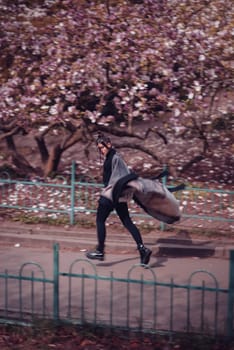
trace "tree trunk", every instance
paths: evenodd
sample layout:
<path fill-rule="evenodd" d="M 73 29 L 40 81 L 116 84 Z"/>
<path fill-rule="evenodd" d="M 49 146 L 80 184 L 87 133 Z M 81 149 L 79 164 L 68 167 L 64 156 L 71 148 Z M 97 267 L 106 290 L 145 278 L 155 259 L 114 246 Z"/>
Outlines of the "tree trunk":
<path fill-rule="evenodd" d="M 57 145 L 53 147 L 52 147 L 51 151 L 49 154 L 49 156 L 45 165 L 44 171 L 44 175 L 45 177 L 53 175 L 57 170 L 61 157 L 63 150 L 60 146 L 61 145 Z"/>
<path fill-rule="evenodd" d="M 33 172 L 34 174 L 37 172 L 28 162 L 25 158 L 25 157 L 21 155 L 17 152 L 12 152 L 11 156 L 12 160 L 12 164 L 17 168 L 17 171 L 20 176 L 25 176 L 30 177 L 30 176 Z"/>
<path fill-rule="evenodd" d="M 13 137 L 11 134 L 10 136 L 8 136 L 6 137 L 6 141 L 8 149 L 13 151 L 16 152 L 16 149 Z"/>
<path fill-rule="evenodd" d="M 49 155 L 45 142 L 44 138 L 39 136 L 35 136 L 35 139 L 37 143 L 39 150 L 42 162 L 44 164 L 48 161 Z"/>

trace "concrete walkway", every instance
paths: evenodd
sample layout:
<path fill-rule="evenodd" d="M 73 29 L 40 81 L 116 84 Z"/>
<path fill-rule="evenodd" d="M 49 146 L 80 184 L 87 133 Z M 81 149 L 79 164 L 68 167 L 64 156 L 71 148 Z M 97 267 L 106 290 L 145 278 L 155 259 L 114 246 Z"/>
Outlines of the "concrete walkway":
<path fill-rule="evenodd" d="M 62 249 L 68 249 L 78 251 L 92 249 L 96 244 L 96 233 L 94 228 L 88 229 L 78 229 L 72 226 L 47 226 L 38 224 L 30 225 L 17 222 L 9 222 L 4 221 L 0 223 L 0 237 L 1 245 L 6 244 L 4 245 L 39 248 L 37 247 L 51 248 L 54 243 L 59 243 Z M 168 255 L 173 256 L 196 256 L 200 257 L 211 256 L 221 258 L 229 258 L 230 250 L 234 248 L 234 239 L 193 239 L 187 234 L 182 233 L 178 235 L 168 232 L 156 231 L 143 235 L 145 245 L 149 246 L 158 256 Z M 135 243 L 130 235 L 123 229 L 119 234 L 108 229 L 106 244 L 106 252 L 117 253 L 131 253 L 136 254 L 136 250 Z"/>
<path fill-rule="evenodd" d="M 106 253 L 106 258 L 103 262 L 86 260 L 85 252 L 96 245 L 96 234 L 94 229 L 79 229 L 69 226 L 62 227 L 38 225 L 27 225 L 16 222 L 10 222 L 2 221 L 0 227 L 0 273 L 14 274 L 18 275 L 20 270 L 24 274 L 30 275 L 29 269 L 36 269 L 35 276 L 40 276 L 40 268 L 45 272 L 46 278 L 53 280 L 53 243 L 59 243 L 59 270 L 61 274 L 59 295 L 60 303 L 60 316 L 71 319 L 110 324 L 117 326 L 125 326 L 138 327 L 141 321 L 143 328 L 149 328 L 183 330 L 188 325 L 187 310 L 188 295 L 186 287 L 178 287 L 178 284 L 185 286 L 191 283 L 201 286 L 202 282 L 214 289 L 217 282 L 219 288 L 228 288 L 229 280 L 229 251 L 234 248 L 234 243 L 230 240 L 194 240 L 185 234 L 176 236 L 168 232 L 161 232 L 157 231 L 143 236 L 145 244 L 151 248 L 153 252 L 148 270 L 139 265 L 139 256 L 131 236 L 125 232 L 118 233 L 108 230 Z M 7 294 L 3 283 L 0 292 L 0 313 L 6 305 L 16 310 L 30 310 L 32 302 L 30 290 L 32 286 L 30 281 L 24 281 L 21 286 L 18 279 L 10 279 L 7 285 Z M 197 329 L 204 321 L 201 317 L 201 291 L 191 291 L 191 306 L 192 313 L 191 326 Z M 215 305 L 214 293 L 210 295 L 205 292 L 205 322 L 213 329 L 213 325 Z M 227 308 L 227 292 L 219 295 L 218 326 L 221 331 L 226 326 Z M 42 282 L 33 284 L 35 305 L 33 311 L 41 310 Z M 46 312 L 52 316 L 53 300 L 53 284 L 48 283 L 46 287 Z M 155 285 L 146 285 L 142 290 L 142 285 L 138 283 L 128 284 L 129 279 L 140 281 L 142 279 L 152 281 L 161 281 L 169 286 L 157 286 L 157 299 L 155 300 Z M 84 270 L 86 274 L 94 275 L 94 279 L 71 278 L 66 275 L 72 270 L 75 274 Z M 173 310 L 171 306 L 171 293 L 173 293 Z M 171 288 L 171 282 L 176 283 L 177 287 Z M 111 276 L 116 279 L 110 283 Z M 19 295 L 23 296 L 20 303 Z M 6 294 L 8 299 L 6 304 Z"/>

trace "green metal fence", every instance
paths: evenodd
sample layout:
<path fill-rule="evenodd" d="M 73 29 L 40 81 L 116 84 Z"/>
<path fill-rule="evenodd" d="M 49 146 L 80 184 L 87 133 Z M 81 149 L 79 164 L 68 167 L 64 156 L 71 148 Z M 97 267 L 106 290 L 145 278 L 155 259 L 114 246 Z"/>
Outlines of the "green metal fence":
<path fill-rule="evenodd" d="M 174 332 L 194 333 L 233 337 L 234 275 L 234 251 L 230 251 L 229 288 L 221 288 L 215 276 L 208 271 L 204 270 L 194 271 L 188 278 L 186 283 L 179 284 L 173 279 L 166 281 L 160 281 L 152 268 L 143 269 L 141 265 L 134 265 L 127 271 L 125 277 L 117 277 L 111 272 L 109 276 L 102 276 L 97 274 L 96 266 L 86 259 L 78 259 L 72 262 L 66 271 L 60 271 L 59 256 L 59 245 L 55 244 L 53 248 L 53 272 L 50 278 L 46 277 L 46 273 L 42 266 L 32 262 L 24 263 L 16 274 L 11 274 L 6 270 L 0 273 L 0 322 L 9 323 L 31 324 L 39 319 L 50 319 L 57 322 L 62 321 L 83 325 L 88 324 L 147 332 L 172 334 Z"/>
<path fill-rule="evenodd" d="M 71 169 L 71 174 L 69 180 L 62 177 L 57 178 L 49 183 L 41 181 L 24 181 L 12 180 L 7 173 L 0 174 L 0 208 L 11 209 L 25 211 L 30 211 L 39 216 L 43 213 L 47 213 L 48 216 L 55 218 L 61 215 L 69 215 L 70 224 L 74 224 L 79 213 L 91 213 L 96 211 L 96 204 L 100 191 L 101 185 L 92 181 L 86 182 L 84 180 L 77 181 L 75 175 L 76 171 L 74 162 Z M 225 223 L 230 230 L 234 222 L 234 212 L 233 203 L 234 191 L 230 191 L 217 189 L 206 189 L 187 187 L 185 190 L 174 193 L 180 202 L 182 213 L 181 225 L 186 223 L 190 226 L 194 225 L 194 219 L 214 223 L 220 222 L 223 229 Z M 132 201 L 130 204 L 130 215 L 145 219 L 149 217 Z M 163 230 L 165 225 L 160 225 Z M 162 179 L 166 184 L 166 178 Z M 193 220 L 192 224 L 189 220 Z"/>

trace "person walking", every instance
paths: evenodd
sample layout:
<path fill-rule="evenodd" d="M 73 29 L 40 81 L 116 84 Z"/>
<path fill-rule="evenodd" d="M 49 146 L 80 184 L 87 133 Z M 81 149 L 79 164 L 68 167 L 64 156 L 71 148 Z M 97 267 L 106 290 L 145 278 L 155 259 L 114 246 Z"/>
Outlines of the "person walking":
<path fill-rule="evenodd" d="M 105 222 L 112 211 L 115 210 L 125 228 L 130 232 L 135 242 L 140 255 L 140 263 L 146 265 L 149 263 L 150 258 L 152 251 L 144 245 L 140 231 L 132 221 L 130 217 L 126 199 L 121 198 L 118 202 L 114 204 L 112 196 L 112 190 L 115 183 L 125 176 L 132 173 L 120 155 L 116 151 L 112 145 L 110 138 L 102 134 L 99 134 L 96 141 L 96 144 L 99 151 L 105 158 L 103 166 L 103 180 L 104 188 L 99 199 L 96 218 L 97 232 L 97 237 L 98 243 L 95 249 L 86 253 L 88 259 L 104 260 L 105 256 L 106 227 Z"/>

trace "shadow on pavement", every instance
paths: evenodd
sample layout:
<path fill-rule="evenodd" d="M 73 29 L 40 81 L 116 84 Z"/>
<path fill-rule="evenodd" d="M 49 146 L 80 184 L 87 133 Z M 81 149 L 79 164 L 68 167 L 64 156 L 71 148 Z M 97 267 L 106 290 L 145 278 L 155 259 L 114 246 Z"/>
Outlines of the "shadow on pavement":
<path fill-rule="evenodd" d="M 151 268 L 157 268 L 166 266 L 164 264 L 168 259 L 165 257 L 158 257 L 155 255 L 154 254 L 151 258 L 149 266 Z M 153 258 L 156 261 L 154 262 L 153 263 Z"/>
<path fill-rule="evenodd" d="M 135 257 L 123 259 L 119 259 L 114 261 L 102 262 L 96 264 L 96 266 L 109 267 L 119 264 L 124 263 L 130 261 L 130 262 L 139 263 L 139 259 L 138 256 Z M 152 268 L 164 267 L 164 264 L 162 264 L 168 260 L 166 257 L 158 257 L 154 254 L 152 254 L 152 256 L 150 260 L 149 267 Z"/>
<path fill-rule="evenodd" d="M 205 241 L 198 240 L 193 242 L 188 232 L 183 230 L 174 235 L 176 236 L 161 238 L 157 239 L 158 250 L 156 256 L 160 256 L 181 257 L 181 256 L 185 257 L 189 257 L 193 256 L 203 258 L 209 257 L 213 256 L 215 252 L 215 248 L 214 243 L 209 240 Z"/>
<path fill-rule="evenodd" d="M 135 257 L 123 259 L 119 259 L 114 261 L 109 261 L 97 263 L 96 266 L 108 267 L 113 266 L 117 264 L 124 263 L 130 261 L 135 261 L 137 258 L 137 256 Z"/>

